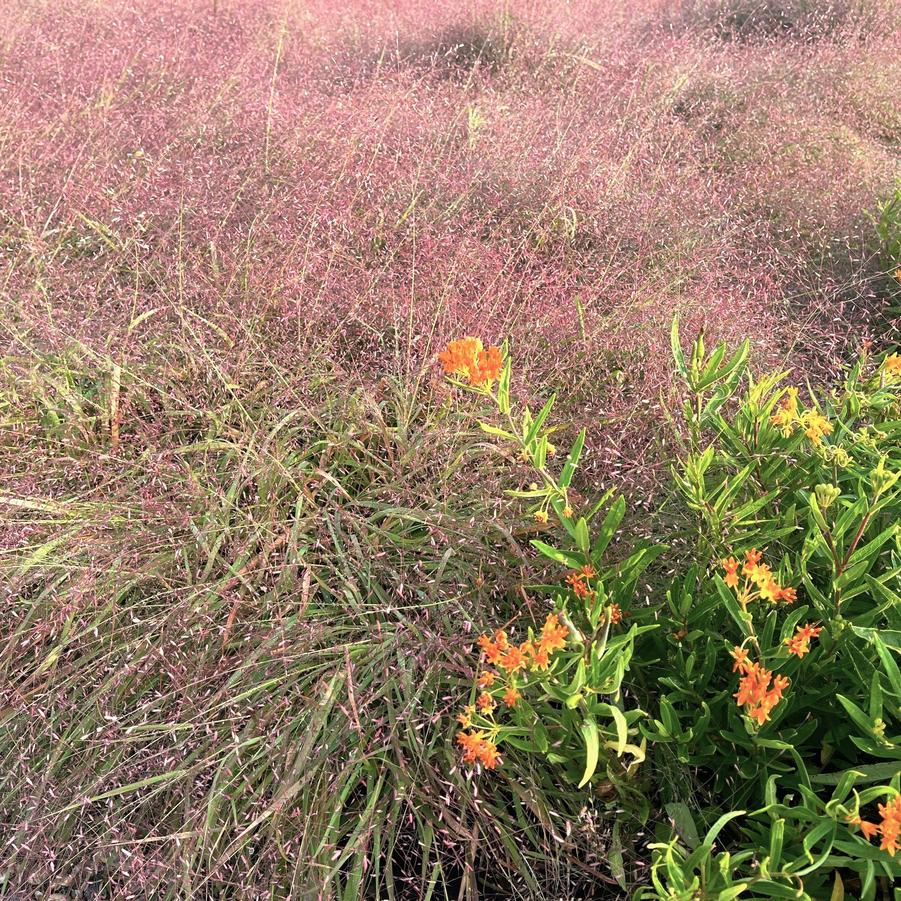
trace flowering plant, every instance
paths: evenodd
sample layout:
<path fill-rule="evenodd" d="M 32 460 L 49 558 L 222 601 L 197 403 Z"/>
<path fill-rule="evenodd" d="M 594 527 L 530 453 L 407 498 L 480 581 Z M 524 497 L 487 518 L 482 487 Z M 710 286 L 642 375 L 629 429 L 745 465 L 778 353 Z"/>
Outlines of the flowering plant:
<path fill-rule="evenodd" d="M 672 351 L 684 391 L 685 450 L 675 473 L 675 491 L 689 515 L 681 539 L 695 563 L 668 589 L 663 629 L 647 638 L 658 664 L 660 718 L 641 726 L 643 733 L 656 747 L 669 746 L 679 763 L 704 773 L 707 792 L 690 798 L 702 819 L 729 818 L 721 827 L 737 853 L 720 856 L 684 828 L 655 848 L 653 887 L 643 898 L 750 897 L 838 898 L 847 886 L 861 899 L 875 898 L 879 879 L 892 880 L 901 875 L 898 859 L 901 679 L 896 657 L 901 647 L 899 492 L 901 358 L 893 353 L 878 361 L 866 347 L 838 391 L 806 398 L 779 373 L 755 380 L 747 369 L 745 347 L 727 364 L 723 345 L 707 356 L 700 337 L 685 360 L 674 322 Z M 681 810 L 689 799 L 671 795 L 663 801 Z M 691 894 L 704 884 L 718 887 L 709 894 Z"/>
<path fill-rule="evenodd" d="M 559 527 L 559 541 L 532 540 L 533 549 L 565 570 L 561 579 L 543 587 L 554 602 L 542 625 L 516 643 L 504 628 L 478 638 L 481 664 L 456 737 L 465 762 L 493 769 L 501 763 L 502 745 L 542 756 L 580 788 L 594 780 L 603 753 L 608 781 L 624 792 L 636 766 L 649 750 L 656 783 L 644 808 L 667 812 L 656 822 L 650 883 L 636 894 L 646 899 L 842 898 L 846 887 L 863 901 L 875 899 L 878 884 L 901 877 L 898 852 L 901 817 L 901 673 L 895 656 L 901 648 L 901 539 L 898 524 L 901 507 L 901 356 L 874 360 L 866 348 L 838 392 L 806 398 L 779 373 L 755 380 L 747 369 L 748 344 L 729 357 L 723 344 L 708 355 L 699 336 L 686 360 L 674 322 L 672 351 L 683 389 L 684 450 L 674 472 L 674 497 L 685 514 L 685 528 L 672 534 L 679 552 L 674 569 L 658 578 L 665 603 L 634 604 L 636 580 L 665 548 L 640 542 L 618 561 L 609 560 L 610 546 L 625 514 L 625 501 L 607 494 L 586 515 L 577 515 L 570 487 L 586 437 L 579 433 L 558 474 L 552 471 L 549 419 L 554 397 L 535 415 L 528 407 L 514 417 L 510 396 L 511 362 L 502 348 L 484 348 L 476 338 L 453 342 L 440 360 L 455 384 L 491 402 L 501 422 L 480 422 L 483 431 L 517 449 L 539 480 L 509 494 L 529 501 L 535 521 L 549 530 L 551 515 Z M 625 699 L 633 697 L 655 713 L 649 717 Z"/>
<path fill-rule="evenodd" d="M 503 628 L 479 637 L 480 666 L 469 704 L 459 713 L 456 740 L 465 763 L 493 769 L 501 763 L 501 745 L 542 756 L 580 788 L 605 774 L 609 784 L 621 786 L 644 758 L 645 742 L 638 734 L 637 723 L 644 715 L 640 709 L 628 706 L 622 687 L 637 637 L 656 626 L 623 626 L 624 609 L 630 601 L 637 578 L 663 548 L 642 545 L 624 560 L 609 564 L 605 554 L 626 509 L 622 497 L 607 506 L 608 493 L 586 515 L 576 515 L 569 489 L 585 442 L 584 429 L 577 436 L 558 473 L 553 471 L 548 459 L 556 454 L 545 424 L 555 401 L 552 396 L 536 415 L 527 406 L 515 417 L 510 393 L 511 361 L 500 347 L 484 347 L 478 338 L 466 338 L 450 343 L 438 359 L 455 386 L 488 401 L 502 424 L 480 421 L 482 431 L 518 449 L 520 460 L 529 466 L 535 479 L 526 489 L 508 492 L 533 504 L 533 519 L 544 527 L 554 515 L 568 541 L 563 548 L 535 539 L 531 544 L 544 557 L 568 569 L 565 577 L 555 584 L 538 586 L 551 596 L 553 608 L 539 628 L 530 627 L 519 643 Z M 598 512 L 607 511 L 592 540 L 590 529 Z"/>

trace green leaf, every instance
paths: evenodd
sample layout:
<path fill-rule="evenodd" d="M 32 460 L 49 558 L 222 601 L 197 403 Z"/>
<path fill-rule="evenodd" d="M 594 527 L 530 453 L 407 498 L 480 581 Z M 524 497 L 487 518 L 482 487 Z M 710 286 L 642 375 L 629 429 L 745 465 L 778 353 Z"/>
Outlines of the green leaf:
<path fill-rule="evenodd" d="M 525 445 L 529 447 L 535 439 L 548 416 L 555 402 L 556 394 L 552 394 L 541 410 L 535 418 L 525 435 L 524 440 Z"/>
<path fill-rule="evenodd" d="M 546 557 L 556 562 L 573 569 L 577 569 L 584 565 L 585 562 L 583 557 L 560 550 L 549 545 L 537 539 L 533 539 L 530 544 Z"/>
<path fill-rule="evenodd" d="M 690 810 L 684 802 L 672 802 L 665 805 L 667 814 L 673 822 L 676 831 L 681 839 L 689 849 L 694 850 L 700 842 L 699 834 Z"/>
<path fill-rule="evenodd" d="M 688 372 L 679 336 L 679 321 L 678 316 L 674 316 L 671 327 L 671 346 L 673 358 L 678 372 L 684 379 L 688 380 Z"/>
<path fill-rule="evenodd" d="M 588 783 L 594 774 L 597 767 L 599 752 L 599 737 L 597 724 L 593 717 L 589 716 L 584 719 L 580 727 L 586 746 L 586 764 L 582 778 L 578 785 L 579 789 Z"/>
<path fill-rule="evenodd" d="M 718 574 L 714 576 L 714 583 L 726 609 L 739 627 L 744 635 L 748 636 L 751 634 L 749 622 L 746 615 L 742 610 L 734 594 L 725 584 L 721 577 Z"/>
<path fill-rule="evenodd" d="M 588 554 L 590 549 L 590 539 L 587 521 L 584 517 L 580 517 L 575 527 L 575 540 L 578 547 L 583 553 Z"/>
<path fill-rule="evenodd" d="M 479 421 L 479 425 L 482 430 L 488 434 L 508 440 L 515 441 L 517 437 L 512 433 L 501 429 L 483 421 Z"/>
<path fill-rule="evenodd" d="M 568 488 L 575 472 L 583 449 L 586 436 L 586 429 L 583 428 L 575 440 L 569 454 L 563 467 L 559 482 L 559 488 Z"/>
<path fill-rule="evenodd" d="M 601 526 L 597 537 L 591 548 L 591 558 L 597 565 L 619 526 L 626 512 L 626 504 L 624 496 L 620 496 L 612 505 L 608 511 Z"/>

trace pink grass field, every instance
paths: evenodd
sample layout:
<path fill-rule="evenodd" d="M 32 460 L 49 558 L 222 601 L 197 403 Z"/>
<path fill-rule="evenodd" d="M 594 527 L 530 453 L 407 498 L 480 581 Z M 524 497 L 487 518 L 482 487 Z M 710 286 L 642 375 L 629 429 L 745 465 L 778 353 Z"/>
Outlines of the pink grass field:
<path fill-rule="evenodd" d="M 599 434 L 594 437 L 612 471 L 632 468 L 650 441 L 647 423 L 670 371 L 666 338 L 673 313 L 715 338 L 752 339 L 759 364 L 821 369 L 869 333 L 884 304 L 868 215 L 899 174 L 901 51 L 895 4 L 819 3 L 823 11 L 775 34 L 724 33 L 725 12 L 746 0 L 527 2 L 290 2 L 286 0 L 85 0 L 75 3 L 7 0 L 0 10 L 0 291 L 3 354 L 59 352 L 75 344 L 127 367 L 168 357 L 187 342 L 230 369 L 262 356 L 289 371 L 315 345 L 375 377 L 383 367 L 418 372 L 448 337 L 476 333 L 494 341 L 508 337 L 541 384 L 565 389 Z"/>

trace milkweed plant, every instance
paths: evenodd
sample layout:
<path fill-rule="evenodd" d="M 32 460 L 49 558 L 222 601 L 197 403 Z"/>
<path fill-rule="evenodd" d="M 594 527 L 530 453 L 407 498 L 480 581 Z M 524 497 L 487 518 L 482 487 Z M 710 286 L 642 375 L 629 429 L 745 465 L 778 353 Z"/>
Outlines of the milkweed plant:
<path fill-rule="evenodd" d="M 583 428 L 560 463 L 551 439 L 554 396 L 537 412 L 515 403 L 511 394 L 513 359 L 507 350 L 470 337 L 451 342 L 438 359 L 452 386 L 478 396 L 486 412 L 478 424 L 491 438 L 514 449 L 533 476 L 527 489 L 507 492 L 526 503 L 543 536 L 530 544 L 560 575 L 530 588 L 547 596 L 547 610 L 521 634 L 488 622 L 474 646 L 471 694 L 462 700 L 453 736 L 461 761 L 477 775 L 540 761 L 574 792 L 593 793 L 612 787 L 620 800 L 643 797 L 630 811 L 638 824 L 633 858 L 649 857 L 649 876 L 634 893 L 635 898 L 692 901 L 764 898 L 825 899 L 886 897 L 901 874 L 901 668 L 901 638 L 901 355 L 875 356 L 866 345 L 839 385 L 827 392 L 792 384 L 790 371 L 753 376 L 747 341 L 732 354 L 723 343 L 708 353 L 701 334 L 685 353 L 675 319 L 672 330 L 675 399 L 671 427 L 679 446 L 668 504 L 672 541 L 632 540 L 621 530 L 627 502 L 609 491 L 580 510 L 572 484 L 587 437 Z M 639 848 L 640 833 L 654 837 Z"/>

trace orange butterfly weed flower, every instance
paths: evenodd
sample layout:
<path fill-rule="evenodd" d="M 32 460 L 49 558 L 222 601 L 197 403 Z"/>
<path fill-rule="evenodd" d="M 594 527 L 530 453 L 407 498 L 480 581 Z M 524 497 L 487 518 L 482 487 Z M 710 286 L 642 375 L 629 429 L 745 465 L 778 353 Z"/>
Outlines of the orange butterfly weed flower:
<path fill-rule="evenodd" d="M 730 653 L 734 661 L 733 672 L 739 672 L 745 675 L 748 671 L 749 667 L 747 650 L 736 645 Z"/>
<path fill-rule="evenodd" d="M 581 571 L 572 571 L 565 578 L 566 583 L 568 584 L 575 595 L 580 598 L 586 598 L 591 592 L 583 574 Z"/>
<path fill-rule="evenodd" d="M 784 437 L 789 437 L 792 433 L 794 425 L 798 418 L 798 390 L 795 388 L 788 388 L 786 393 L 780 401 L 777 409 L 773 414 L 771 418 L 772 424 L 781 430 Z"/>
<path fill-rule="evenodd" d="M 901 355 L 897 354 L 893 354 L 886 357 L 884 361 L 884 366 L 887 373 L 894 376 L 901 376 Z M 897 276 L 901 282 L 901 276 L 896 273 L 896 278 Z"/>
<path fill-rule="evenodd" d="M 506 653 L 502 655 L 498 661 L 498 665 L 506 670 L 511 674 L 516 672 L 527 664 L 527 660 L 524 652 L 522 648 L 514 645 L 509 647 Z"/>
<path fill-rule="evenodd" d="M 476 703 L 481 712 L 486 714 L 492 712 L 495 708 L 496 705 L 491 695 L 486 692 L 482 692 L 479 696 Z"/>
<path fill-rule="evenodd" d="M 878 810 L 882 818 L 878 828 L 882 837 L 880 847 L 894 857 L 899 848 L 899 837 L 901 837 L 901 796 L 900 794 L 886 804 L 878 804 Z"/>
<path fill-rule="evenodd" d="M 540 644 L 536 646 L 534 643 L 526 641 L 523 645 L 523 651 L 526 656 L 530 658 L 530 664 L 531 668 L 536 669 L 547 670 L 549 665 L 549 652 L 544 646 Z"/>
<path fill-rule="evenodd" d="M 464 377 L 474 386 L 489 385 L 499 377 L 503 364 L 501 349 L 495 345 L 485 349 L 480 339 L 473 337 L 466 337 L 449 343 L 444 351 L 439 354 L 439 360 L 446 374 Z"/>
<path fill-rule="evenodd" d="M 850 825 L 855 825 L 860 827 L 861 832 L 866 839 L 870 840 L 879 833 L 879 826 L 874 823 L 862 820 L 859 815 L 849 815 L 845 821 Z"/>
<path fill-rule="evenodd" d="M 725 584 L 729 587 L 734 588 L 738 586 L 739 580 L 737 572 L 739 567 L 739 562 L 735 558 L 731 556 L 722 562 L 726 574 L 724 580 Z"/>
<path fill-rule="evenodd" d="M 615 625 L 621 622 L 624 615 L 619 604 L 614 602 L 608 608 L 608 613 L 611 625 Z"/>
<path fill-rule="evenodd" d="M 475 705 L 467 705 L 461 713 L 457 715 L 457 719 L 461 726 L 466 729 L 470 728 L 472 724 L 472 716 L 475 712 Z"/>
<path fill-rule="evenodd" d="M 500 647 L 486 635 L 483 634 L 478 638 L 477 643 L 479 647 L 484 653 L 488 661 L 493 664 L 497 663 L 501 653 Z"/>
<path fill-rule="evenodd" d="M 521 697 L 520 693 L 516 688 L 511 686 L 505 692 L 503 696 L 503 701 L 506 706 L 512 708 Z"/>
<path fill-rule="evenodd" d="M 744 673 L 739 684 L 739 690 L 734 696 L 738 705 L 745 707 L 745 713 L 760 725 L 766 724 L 773 709 L 782 699 L 782 694 L 789 684 L 789 680 L 782 676 L 773 677 L 772 673 L 757 663 L 743 663 L 743 667 L 740 671 Z"/>
<path fill-rule="evenodd" d="M 784 587 L 781 588 L 777 599 L 789 604 L 793 603 L 797 598 L 797 590 L 792 587 Z"/>
<path fill-rule="evenodd" d="M 457 733 L 456 740 L 463 750 L 463 761 L 469 763 L 482 762 L 487 769 L 494 769 L 500 762 L 500 757 L 495 744 L 486 738 L 486 733 L 479 731 L 468 733 L 462 731 Z"/>
<path fill-rule="evenodd" d="M 540 643 L 541 647 L 549 653 L 561 649 L 565 648 L 565 639 L 569 633 L 569 629 L 565 625 L 561 625 L 557 614 L 549 614 L 543 627 Z"/>
<path fill-rule="evenodd" d="M 484 688 L 489 687 L 495 682 L 496 675 L 493 671 L 483 671 L 479 677 L 477 684 L 479 688 Z"/>
<path fill-rule="evenodd" d="M 785 643 L 788 648 L 789 653 L 802 658 L 809 652 L 811 640 L 817 638 L 822 631 L 822 627 L 816 627 L 809 624 L 802 627 L 798 627 L 794 635 L 785 639 Z"/>

